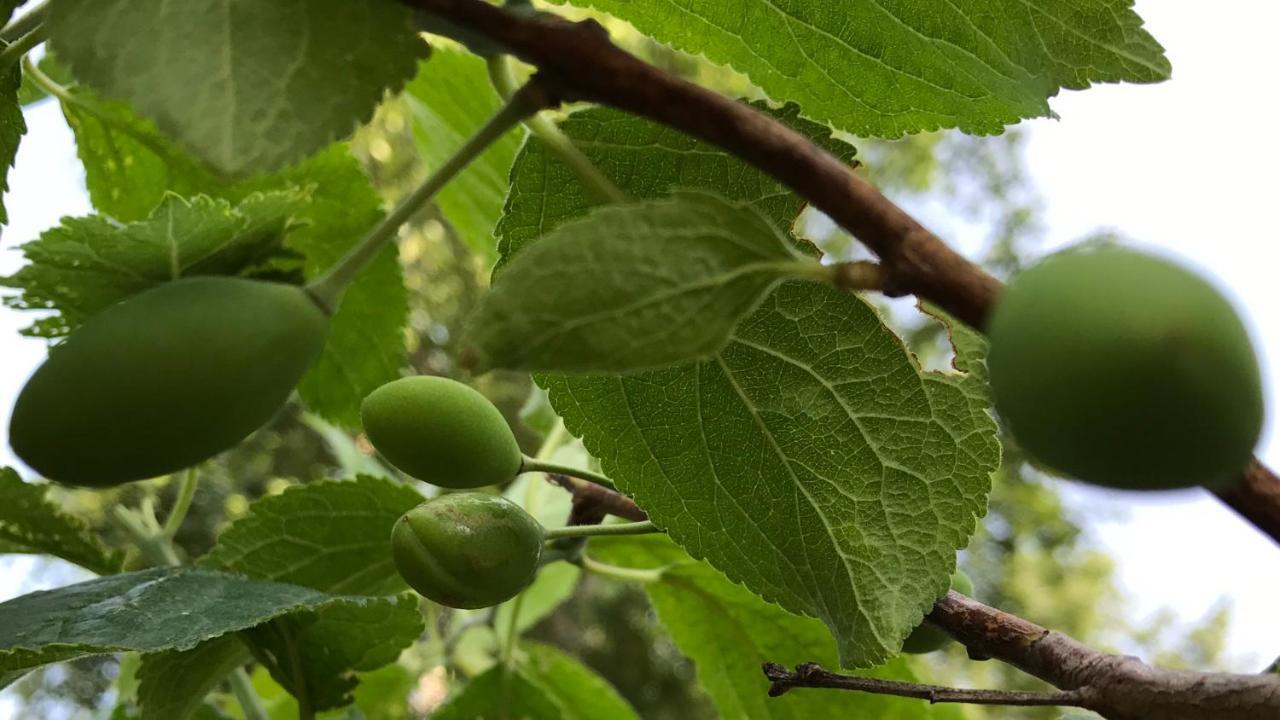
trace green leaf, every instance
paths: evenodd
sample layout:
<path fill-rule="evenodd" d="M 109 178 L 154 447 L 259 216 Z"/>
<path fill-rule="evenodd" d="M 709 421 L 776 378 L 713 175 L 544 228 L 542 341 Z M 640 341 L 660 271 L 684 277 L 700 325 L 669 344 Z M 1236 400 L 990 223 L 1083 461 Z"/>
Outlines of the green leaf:
<path fill-rule="evenodd" d="M 626 720 L 637 717 L 634 711 L 610 685 L 588 668 L 552 647 L 535 643 L 522 643 L 524 657 L 514 670 L 499 664 L 471 681 L 460 694 L 432 715 L 432 720 L 601 720 Z"/>
<path fill-rule="evenodd" d="M 352 694 L 358 682 L 353 673 L 360 671 L 371 671 L 396 661 L 402 651 L 419 638 L 425 626 L 415 598 L 407 594 L 396 598 L 376 599 L 362 605 L 338 605 L 315 612 L 298 613 L 246 632 L 253 643 L 254 654 L 267 668 L 275 680 L 296 698 L 304 693 L 312 710 L 322 710 L 349 705 L 354 699 Z"/>
<path fill-rule="evenodd" d="M 769 97 L 800 103 L 807 116 L 862 137 L 890 137 L 937 128 L 957 128 L 970 133 L 996 133 L 1021 119 L 1051 115 L 1047 99 L 1062 89 L 1083 89 L 1096 82 L 1157 82 L 1168 78 L 1171 69 L 1160 45 L 1144 30 L 1130 0 L 957 0 L 946 3 L 856 0 L 823 3 L 812 0 L 740 0 L 736 2 L 677 4 L 664 0 L 593 0 L 591 6 L 633 23 L 642 32 L 676 48 L 730 66 L 749 76 Z"/>
<path fill-rule="evenodd" d="M 0 553 L 24 553 L 53 555 L 102 575 L 118 572 L 123 558 L 120 553 L 110 550 L 97 540 L 78 518 L 64 513 L 46 495 L 49 486 L 24 483 L 16 472 L 7 467 L 0 469 Z"/>
<path fill-rule="evenodd" d="M 431 720 L 560 720 L 567 717 L 568 709 L 562 707 L 541 688 L 535 685 L 521 672 L 509 670 L 504 665 L 499 664 L 471 680 L 461 691 L 446 704 L 433 712 Z"/>
<path fill-rule="evenodd" d="M 27 129 L 19 98 L 19 89 L 22 83 L 21 69 L 19 65 L 15 64 L 9 67 L 0 69 L 0 194 L 9 190 L 8 177 L 9 169 L 13 166 L 21 139 Z M 0 223 L 8 223 L 7 209 L 0 202 Z"/>
<path fill-rule="evenodd" d="M 563 716 L 567 720 L 625 720 L 638 717 L 630 706 L 607 681 L 572 657 L 551 646 L 539 643 L 525 642 L 520 646 L 524 656 L 518 669 L 527 679 L 567 711 Z"/>
<path fill-rule="evenodd" d="M 624 377 L 588 376 L 542 378 L 555 408 L 605 470 L 684 549 L 786 610 L 822 619 L 835 636 L 842 665 L 874 665 L 897 653 L 902 640 L 948 585 L 957 549 L 964 547 L 984 506 L 1000 450 L 986 400 L 963 376 L 922 372 L 901 342 L 862 299 L 816 283 L 787 282 L 736 328 L 728 346 L 711 360 Z M 571 116 L 563 129 L 630 194 L 646 198 L 690 185 L 752 204 L 780 226 L 789 226 L 804 203 L 735 159 L 686 138 L 663 137 L 647 123 L 602 109 Z M 535 236 L 587 211 L 580 188 L 538 142 L 530 142 L 517 160 L 503 239 L 508 252 L 526 248 Z M 826 130 L 810 123 L 797 123 L 805 134 L 825 138 Z"/>
<path fill-rule="evenodd" d="M 221 533 L 213 549 L 199 562 L 206 567 L 338 593 L 385 594 L 405 588 L 391 561 L 389 540 L 392 527 L 401 514 L 423 501 L 422 495 L 406 485 L 382 478 L 360 477 L 352 481 L 329 481 L 291 487 L 280 495 L 263 497 L 251 504 L 249 512 Z M 391 645 L 381 646 L 380 642 L 407 644 L 418 636 L 421 627 L 409 625 L 403 599 L 368 598 L 365 606 L 324 609 L 317 615 L 289 616 L 256 630 L 249 637 L 258 656 L 283 658 L 281 642 L 291 641 L 304 652 L 307 694 L 314 702 L 336 702 L 346 698 L 354 683 L 347 671 L 373 669 L 369 662 L 385 663 Z M 168 653 L 143 657 L 144 678 L 153 678 L 148 694 L 151 704 L 143 702 L 148 718 L 181 718 L 180 710 L 194 708 L 226 673 L 249 659 L 249 649 L 237 641 L 235 649 L 200 646 L 186 653 Z M 170 663 L 182 668 L 182 689 L 169 689 L 174 677 L 164 667 Z M 295 670 L 282 659 L 272 668 L 274 674 Z M 386 622 L 387 637 L 377 636 L 378 622 Z M 419 617 L 414 603 L 413 617 Z"/>
<path fill-rule="evenodd" d="M 933 707 L 918 700 L 849 692 L 792 692 L 775 699 L 767 696 L 769 684 L 760 671 L 763 663 L 771 661 L 791 667 L 803 662 L 817 662 L 829 667 L 838 666 L 834 645 L 823 623 L 812 618 L 795 615 L 765 601 L 702 562 L 695 561 L 667 538 L 656 536 L 626 538 L 597 538 L 590 541 L 589 554 L 608 563 L 631 568 L 666 568 L 660 580 L 643 586 L 674 643 L 694 662 L 700 685 L 707 690 L 722 717 L 756 720 L 805 720 L 818 717 L 875 718 L 882 720 L 928 720 L 935 717 Z M 913 682 L 917 680 L 908 660 L 901 656 L 864 675 Z"/>
<path fill-rule="evenodd" d="M 277 250 L 288 226 L 291 212 L 305 198 L 293 193 L 252 194 L 234 207 L 224 200 L 200 196 L 188 200 L 172 195 L 145 220 L 122 225 L 102 216 L 63 219 L 62 223 L 21 247 L 28 262 L 13 275 L 0 279 L 0 285 L 21 289 L 21 295 L 5 297 L 5 305 L 26 310 L 57 310 L 58 314 L 43 318 L 24 331 L 26 335 L 60 338 L 108 305 L 178 277 L 236 273 L 259 262 Z"/>
<path fill-rule="evenodd" d="M 221 173 L 237 176 L 272 170 L 297 160 L 350 133 L 356 125 L 368 119 L 387 90 L 395 91 L 411 76 L 426 47 L 411 25 L 408 9 L 389 0 L 354 3 L 337 0 L 285 3 L 244 3 L 233 0 L 188 0 L 177 7 L 163 0 L 54 0 L 48 19 L 51 45 L 73 74 L 110 97 L 129 101 L 163 130 Z"/>
<path fill-rule="evenodd" d="M 479 127 L 500 109 L 502 103 L 489 81 L 485 61 L 467 52 L 437 47 L 429 62 L 423 63 L 416 78 L 406 86 L 404 96 L 414 119 L 413 131 L 418 148 L 429 169 L 438 168 Z M 494 227 L 500 215 L 507 190 L 509 172 L 524 131 L 516 128 L 490 146 L 438 194 L 435 201 L 463 241 L 471 250 L 491 263 L 496 257 Z"/>
<path fill-rule="evenodd" d="M 158 569 L 113 575 L 52 590 L 27 594 L 0 604 L 0 674 L 83 656 L 125 651 L 187 650 L 204 641 L 257 625 L 298 610 L 317 610 L 336 603 L 364 603 L 366 599 L 335 596 L 298 586 L 252 579 L 203 569 Z"/>
<path fill-rule="evenodd" d="M 184 651 L 165 651 L 145 656 L 138 672 L 139 685 L 137 695 L 142 720 L 182 720 L 190 716 L 201 704 L 206 696 L 226 675 L 242 665 L 250 658 L 250 653 L 239 634 L 228 634 L 203 643 L 192 649 Z"/>
<path fill-rule="evenodd" d="M 559 226 L 505 266 L 471 317 L 463 343 L 463 358 L 477 373 L 495 368 L 543 371 L 586 372 L 623 372 L 653 368 L 710 356 L 721 349 L 739 320 L 752 312 L 775 285 L 788 276 L 820 274 L 822 266 L 800 254 L 763 215 L 749 205 L 727 202 L 711 194 L 685 193 L 670 199 L 601 207 Z"/>
<path fill-rule="evenodd" d="M 351 481 L 328 481 L 295 486 L 278 495 L 260 498 L 251 505 L 248 513 L 221 533 L 214 548 L 199 562 L 207 567 L 343 594 L 380 595 L 404 590 L 405 586 L 393 566 L 390 549 L 391 528 L 401 515 L 425 500 L 417 491 L 402 483 L 367 476 Z"/>

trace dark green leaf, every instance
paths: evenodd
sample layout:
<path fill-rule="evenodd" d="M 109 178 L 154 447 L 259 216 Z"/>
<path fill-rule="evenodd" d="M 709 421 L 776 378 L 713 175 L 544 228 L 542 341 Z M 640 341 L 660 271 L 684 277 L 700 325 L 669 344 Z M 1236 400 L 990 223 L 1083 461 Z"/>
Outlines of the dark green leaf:
<path fill-rule="evenodd" d="M 675 5 L 665 0 L 593 0 L 591 6 L 633 23 L 640 31 L 674 47 L 732 67 L 747 75 L 772 98 L 800 103 L 807 116 L 860 136 L 896 137 L 906 133 L 952 127 L 973 133 L 995 133 L 1023 118 L 1050 115 L 1047 99 L 1062 89 L 1083 89 L 1095 82 L 1152 82 L 1167 79 L 1170 69 L 1161 47 L 1144 29 L 1129 0 L 957 0 L 945 3 L 856 0 L 745 0 Z"/>
<path fill-rule="evenodd" d="M 48 486 L 25 483 L 11 468 L 0 468 L 0 553 L 28 553 L 53 555 L 102 575 L 118 572 L 122 559 L 121 554 L 108 549 L 93 536 L 79 519 L 64 513 L 45 496 Z"/>
<path fill-rule="evenodd" d="M 415 597 L 406 594 L 398 597 L 373 599 L 362 605 L 339 605 L 312 612 L 297 613 L 244 633 L 252 642 L 254 654 L 267 668 L 278 683 L 297 698 L 304 693 L 312 710 L 322 710 L 345 706 L 353 701 L 352 692 L 358 684 L 354 672 L 375 670 L 396 660 L 404 649 L 418 639 L 425 626 Z"/>
<path fill-rule="evenodd" d="M 0 672 L 16 671 L 81 656 L 126 651 L 155 652 L 165 650 L 187 650 L 204 641 L 257 625 L 298 610 L 317 610 L 336 603 L 364 603 L 366 599 L 335 596 L 298 586 L 252 579 L 203 569 L 158 569 L 114 575 L 52 590 L 28 594 L 0 604 Z"/>
<path fill-rule="evenodd" d="M 478 372 L 495 368 L 574 372 L 627 372 L 704 358 L 721 349 L 738 321 L 751 312 L 777 283 L 790 276 L 819 274 L 823 268 L 815 261 L 804 257 L 755 208 L 702 193 L 685 193 L 670 199 L 601 207 L 557 228 L 505 266 L 471 318 L 463 344 L 463 360 Z"/>
<path fill-rule="evenodd" d="M 409 78 L 427 48 L 411 25 L 408 9 L 390 0 L 354 3 L 337 0 L 315 0 L 303 3 L 242 3 L 231 0 L 188 0 L 178 7 L 161 0 L 54 0 L 48 21 L 51 45 L 76 76 L 113 98 L 129 101 L 167 133 L 223 174 L 240 175 L 273 170 L 303 157 L 344 136 L 369 117 L 386 90 L 394 91 Z"/>
<path fill-rule="evenodd" d="M 200 561 L 204 566 L 341 594 L 379 595 L 399 591 L 406 587 L 393 566 L 390 550 L 391 529 L 398 517 L 425 499 L 408 485 L 380 478 L 362 477 L 352 481 L 328 481 L 292 487 L 279 495 L 265 497 L 251 504 L 249 512 L 221 533 L 214 548 Z"/>
<path fill-rule="evenodd" d="M 8 173 L 15 160 L 20 142 L 27 129 L 19 99 L 19 89 L 22 83 L 21 70 L 19 65 L 15 64 L 6 68 L 0 68 L 0 194 L 8 190 Z M 0 202 L 0 223 L 8 223 L 7 209 Z"/>
<path fill-rule="evenodd" d="M 242 665 L 251 657 L 248 649 L 238 634 L 228 634 L 203 643 L 192 649 L 184 651 L 167 651 L 146 655 L 138 673 L 139 684 L 137 698 L 142 720 L 182 720 L 190 716 L 201 704 L 206 696 L 226 675 Z"/>

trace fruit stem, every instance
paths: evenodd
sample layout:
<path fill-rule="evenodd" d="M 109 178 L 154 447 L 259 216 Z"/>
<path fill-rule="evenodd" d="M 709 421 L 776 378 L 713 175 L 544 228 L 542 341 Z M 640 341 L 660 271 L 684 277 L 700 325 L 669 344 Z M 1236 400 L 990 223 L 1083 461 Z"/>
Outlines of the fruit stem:
<path fill-rule="evenodd" d="M 253 687 L 251 679 L 243 666 L 235 669 L 229 676 L 232 691 L 240 705 L 246 720 L 269 720 L 269 715 Z"/>
<path fill-rule="evenodd" d="M 46 0 L 39 5 L 11 22 L 0 31 L 0 39 L 11 43 L 15 40 L 29 34 L 36 28 L 43 25 L 49 11 L 50 0 Z"/>
<path fill-rule="evenodd" d="M 530 81 L 514 94 L 508 102 L 420 185 L 404 198 L 341 259 L 323 274 L 307 285 L 306 289 L 322 308 L 331 313 L 335 310 L 345 289 L 382 248 L 415 213 L 428 202 L 451 180 L 490 146 L 523 120 L 549 105 L 551 100 L 538 83 Z"/>
<path fill-rule="evenodd" d="M 0 52 L 0 69 L 6 69 L 15 64 L 33 48 L 45 40 L 47 33 L 45 24 L 41 23 L 37 25 L 29 32 L 14 40 Z"/>
<path fill-rule="evenodd" d="M 605 476 L 585 469 L 549 462 L 540 459 L 524 456 L 522 464 L 518 474 L 530 472 L 539 472 L 569 476 L 585 480 L 612 490 L 617 490 L 612 480 Z"/>
<path fill-rule="evenodd" d="M 649 583 L 660 581 L 665 571 L 665 567 L 646 569 L 623 567 L 600 562 L 592 559 L 584 554 L 580 559 L 579 565 L 589 572 L 619 580 Z"/>
<path fill-rule="evenodd" d="M 641 522 L 623 523 L 599 525 L 578 525 L 555 528 L 549 528 L 544 531 L 545 538 L 549 540 L 570 537 L 582 537 L 603 536 L 648 534 L 662 532 L 650 520 Z"/>
<path fill-rule="evenodd" d="M 198 484 L 197 468 L 193 466 L 185 472 L 176 501 L 163 527 L 164 537 L 171 539 L 175 536 L 185 518 L 192 503 Z"/>
<path fill-rule="evenodd" d="M 531 133 L 544 142 L 578 177 L 596 204 L 629 202 L 630 197 L 596 166 L 550 118 L 540 114 L 534 114 L 523 121 Z M 505 55 L 498 55 L 488 59 L 487 63 L 491 82 L 500 96 L 505 99 L 511 98 L 515 92 L 516 84 L 510 57 Z"/>

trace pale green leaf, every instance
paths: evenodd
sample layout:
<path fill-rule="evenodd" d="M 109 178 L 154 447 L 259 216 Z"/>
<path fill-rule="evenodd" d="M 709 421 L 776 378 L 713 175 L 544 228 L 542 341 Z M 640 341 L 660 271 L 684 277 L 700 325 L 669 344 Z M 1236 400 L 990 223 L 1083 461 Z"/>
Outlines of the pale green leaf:
<path fill-rule="evenodd" d="M 607 682 L 577 661 L 552 647 L 536 643 L 522 643 L 523 656 L 514 670 L 498 665 L 474 679 L 458 695 L 432 715 L 433 720 L 591 720 L 630 720 L 637 717 L 634 711 Z"/>
<path fill-rule="evenodd" d="M 370 115 L 387 90 L 395 91 L 411 76 L 426 47 L 412 27 L 408 10 L 392 0 L 243 3 L 236 0 L 187 0 L 177 5 L 163 0 L 54 0 L 48 20 L 52 47 L 74 75 L 110 97 L 129 101 L 163 130 L 223 174 L 240 175 L 273 170 L 301 158 L 346 135 Z"/>
<path fill-rule="evenodd" d="M 462 347 L 462 359 L 479 373 L 493 368 L 568 372 L 625 372 L 659 367 L 710 356 L 723 346 L 737 322 L 756 308 L 770 290 L 786 277 L 821 272 L 818 263 L 801 255 L 762 214 L 749 205 L 728 202 L 709 194 L 683 193 L 670 199 L 600 207 L 555 229 L 504 267 L 470 319 Z"/>
<path fill-rule="evenodd" d="M 0 553 L 27 553 L 52 555 L 76 564 L 99 574 L 109 574 L 119 571 L 122 559 L 121 554 L 105 547 L 78 518 L 62 512 L 57 505 L 46 497 L 47 485 L 39 485 L 23 482 L 16 472 L 7 467 L 0 469 Z"/>
<path fill-rule="evenodd" d="M 279 495 L 263 497 L 252 504 L 248 513 L 221 533 L 214 548 L 200 561 L 204 566 L 340 594 L 381 595 L 406 588 L 393 566 L 390 548 L 391 530 L 398 517 L 425 500 L 419 493 L 403 483 L 372 477 L 361 477 L 351 481 L 327 481 L 292 487 Z"/>
<path fill-rule="evenodd" d="M 901 0 L 740 0 L 733 2 L 676 3 L 669 0 L 592 0 L 589 5 L 633 23 L 640 31 L 681 50 L 700 55 L 745 73 L 772 98 L 799 103 L 807 116 L 857 135 L 887 137 L 940 128 L 956 128 L 973 133 L 996 133 L 1021 119 L 1051 115 L 1048 100 L 1062 89 L 1083 89 L 1096 82 L 1157 82 L 1168 78 L 1171 69 L 1161 47 L 1146 31 L 1130 0 L 956 0 L 945 3 L 924 3 Z"/>
<path fill-rule="evenodd" d="M 722 717 L 749 720 L 806 720 L 819 717 L 874 718 L 881 720 L 928 720 L 935 718 L 934 707 L 917 700 L 850 692 L 792 692 L 775 699 L 767 696 L 769 684 L 761 672 L 762 663 L 775 662 L 790 667 L 809 661 L 836 668 L 837 658 L 831 636 L 819 620 L 795 615 L 765 601 L 702 562 L 695 561 L 668 539 L 657 535 L 631 538 L 596 538 L 589 545 L 590 554 L 600 560 L 630 568 L 666 568 L 660 580 L 643 586 L 674 643 L 693 661 L 700 685 L 707 690 Z M 900 657 L 864 675 L 913 682 L 917 680 L 908 659 Z"/>
<path fill-rule="evenodd" d="M 836 638 L 842 665 L 873 665 L 890 657 L 948 583 L 957 549 L 964 547 L 984 504 L 1000 451 L 985 399 L 962 376 L 922 373 L 902 343 L 862 299 L 817 283 L 787 282 L 736 328 L 727 348 L 708 361 L 623 377 L 585 376 L 543 378 L 554 406 L 611 478 L 687 551 L 790 612 L 821 618 Z M 569 117 L 563 128 L 625 191 L 645 198 L 692 186 L 755 205 L 779 226 L 788 226 L 804 204 L 775 183 L 724 154 L 685 138 L 665 136 L 647 123 L 601 109 Z M 517 159 L 503 241 L 508 251 L 527 248 L 537 235 L 587 211 L 581 193 L 562 166 L 535 141 Z M 826 136 L 819 126 L 797 122 L 807 135 Z"/>
<path fill-rule="evenodd" d="M 541 688 L 535 685 L 521 672 L 509 670 L 500 664 L 474 678 L 455 696 L 447 703 L 432 713 L 431 720 L 563 720 L 567 717 L 568 709 L 561 706 Z"/>
<path fill-rule="evenodd" d="M 479 127 L 500 109 L 502 103 L 489 81 L 485 60 L 466 52 L 442 47 L 434 51 L 430 61 L 422 64 L 416 78 L 406 86 L 404 96 L 414 118 L 413 133 L 419 150 L 429 170 L 437 169 Z M 435 201 L 465 244 L 490 263 L 496 256 L 494 227 L 500 215 L 508 184 L 508 175 L 523 134 L 523 129 L 514 129 L 491 145 L 437 195 Z"/>
<path fill-rule="evenodd" d="M 519 672 L 565 710 L 564 720 L 626 720 L 637 718 L 636 713 L 608 682 L 578 661 L 552 646 L 526 641 L 520 646 L 524 656 L 519 666 Z"/>
<path fill-rule="evenodd" d="M 378 598 L 361 605 L 338 605 L 315 612 L 296 613 L 268 624 L 246 631 L 245 635 L 252 641 L 254 654 L 267 668 L 275 680 L 295 697 L 305 691 L 310 708 L 321 710 L 345 706 L 353 701 L 352 692 L 358 684 L 354 672 L 375 670 L 396 660 L 404 649 L 418 639 L 425 626 L 415 597 L 406 594 L 395 598 Z"/>
<path fill-rule="evenodd" d="M 234 207 L 224 200 L 198 196 L 189 200 L 170 195 L 147 219 L 123 225 L 101 216 L 70 218 L 20 247 L 28 262 L 13 275 L 0 279 L 0 285 L 21 289 L 21 295 L 4 297 L 7 306 L 27 310 L 55 310 L 59 313 L 36 321 L 24 334 L 56 338 L 68 333 L 89 317 L 113 303 L 181 276 L 236 274 L 277 252 L 287 230 L 292 211 L 306 202 L 300 193 L 251 194 Z"/>
<path fill-rule="evenodd" d="M 152 652 L 190 649 L 200 642 L 252 627 L 294 611 L 320 609 L 335 603 L 364 603 L 365 599 L 330 595 L 303 587 L 248 578 L 204 569 L 158 569 L 113 575 L 52 590 L 27 594 L 0 604 L 0 672 L 8 672 L 89 655 L 128 651 Z"/>

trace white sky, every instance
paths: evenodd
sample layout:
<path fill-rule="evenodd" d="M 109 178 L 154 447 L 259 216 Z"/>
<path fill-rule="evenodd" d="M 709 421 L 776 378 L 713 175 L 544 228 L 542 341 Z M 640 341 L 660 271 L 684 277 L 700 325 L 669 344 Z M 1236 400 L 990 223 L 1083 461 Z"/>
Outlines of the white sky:
<path fill-rule="evenodd" d="M 1277 114 L 1275 28 L 1280 27 L 1280 4 L 1272 0 L 1224 0 L 1212 3 L 1140 0 L 1136 7 L 1173 60 L 1174 80 L 1155 86 L 1106 86 L 1058 97 L 1052 102 L 1061 119 L 1032 121 L 1026 158 L 1046 201 L 1051 248 L 1067 244 L 1097 228 L 1110 228 L 1197 264 L 1231 290 L 1255 331 L 1264 360 L 1271 420 L 1258 454 L 1271 466 L 1280 465 L 1280 425 L 1273 416 L 1280 405 L 1280 295 L 1276 293 L 1279 232 L 1274 224 L 1280 137 L 1272 127 Z M 1273 622 L 1275 597 L 1280 596 L 1280 549 L 1199 490 L 1160 496 L 1108 493 L 1069 483 L 1063 487 L 1074 504 L 1106 508 L 1105 518 L 1090 529 L 1117 561 L 1120 581 L 1136 618 L 1170 605 L 1183 621 L 1194 621 L 1225 597 L 1235 609 L 1228 648 L 1240 670 L 1256 670 L 1280 653 L 1280 623 Z M 66 216 L 90 212 L 71 135 L 55 106 L 45 103 L 28 112 L 29 134 L 24 138 L 5 201 L 11 220 L 0 244 L 0 274 L 14 271 L 21 257 L 11 249 Z M 16 331 L 29 322 L 29 315 L 0 309 L 0 425 L 7 428 L 13 397 L 44 354 L 42 343 L 18 338 Z M 0 564 L 0 600 L 28 590 L 20 564 Z M 929 211 L 928 223 L 946 235 L 948 220 Z M 16 464 L 6 444 L 0 451 L 0 464 Z"/>

